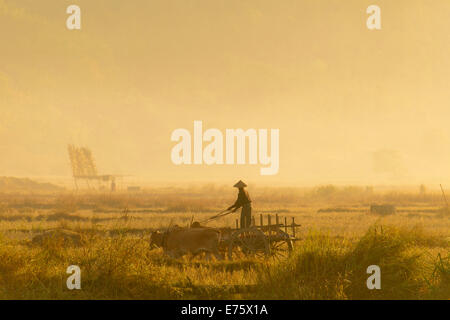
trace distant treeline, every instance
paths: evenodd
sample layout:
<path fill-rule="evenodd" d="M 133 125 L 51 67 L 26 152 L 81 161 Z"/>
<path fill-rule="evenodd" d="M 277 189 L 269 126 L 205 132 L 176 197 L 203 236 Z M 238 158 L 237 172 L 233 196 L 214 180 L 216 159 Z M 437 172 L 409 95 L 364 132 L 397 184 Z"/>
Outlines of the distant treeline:
<path fill-rule="evenodd" d="M 79 209 L 91 209 L 103 212 L 109 208 L 122 209 L 157 208 L 161 212 L 203 212 L 227 207 L 233 203 L 237 195 L 236 190 L 230 187 L 222 187 L 210 185 L 191 188 L 151 188 L 136 192 L 128 192 L 80 191 L 76 192 L 57 188 L 51 193 L 51 185 L 46 192 L 18 193 L 7 193 L 0 191 L 0 208 L 55 208 L 60 208 L 66 211 L 75 211 Z M 414 205 L 435 206 L 445 206 L 441 192 L 433 191 L 428 193 L 425 188 L 417 188 L 417 191 L 396 189 L 378 191 L 372 187 L 326 185 L 310 188 L 274 187 L 248 188 L 255 208 L 261 209 L 278 207 L 278 209 L 316 205 L 337 206 L 342 205 L 349 206 L 368 206 L 372 204 Z"/>

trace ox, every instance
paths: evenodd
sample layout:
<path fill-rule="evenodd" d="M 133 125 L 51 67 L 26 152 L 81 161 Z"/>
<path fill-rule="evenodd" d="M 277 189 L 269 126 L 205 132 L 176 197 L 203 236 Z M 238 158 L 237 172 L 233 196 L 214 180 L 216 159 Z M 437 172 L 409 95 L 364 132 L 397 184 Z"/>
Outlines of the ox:
<path fill-rule="evenodd" d="M 222 260 L 222 258 L 218 251 L 218 249 L 220 238 L 220 232 L 216 230 L 208 228 L 192 228 L 188 229 L 180 228 L 175 228 L 165 232 L 156 231 L 151 234 L 150 242 L 150 246 L 162 247 L 165 253 L 172 257 L 179 257 L 187 253 L 193 254 L 194 256 L 204 252 L 209 257 L 212 253 L 217 259 Z"/>

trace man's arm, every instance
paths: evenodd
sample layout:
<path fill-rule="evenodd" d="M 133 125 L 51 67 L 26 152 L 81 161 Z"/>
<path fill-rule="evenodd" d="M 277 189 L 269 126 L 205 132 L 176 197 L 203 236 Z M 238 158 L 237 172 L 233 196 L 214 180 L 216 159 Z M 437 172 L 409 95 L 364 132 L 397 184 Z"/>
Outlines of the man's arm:
<path fill-rule="evenodd" d="M 233 212 L 237 211 L 242 205 L 240 200 L 241 200 L 239 196 L 238 197 L 234 204 L 228 208 L 226 209 L 229 210 L 230 210 L 234 208 Z"/>

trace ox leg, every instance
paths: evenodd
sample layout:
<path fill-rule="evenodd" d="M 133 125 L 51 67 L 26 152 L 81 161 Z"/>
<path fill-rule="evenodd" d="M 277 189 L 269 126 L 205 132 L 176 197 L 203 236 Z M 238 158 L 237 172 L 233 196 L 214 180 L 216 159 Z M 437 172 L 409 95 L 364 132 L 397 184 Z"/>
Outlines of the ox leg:
<path fill-rule="evenodd" d="M 219 248 L 218 243 L 214 243 L 212 246 L 212 250 L 211 251 L 214 255 L 216 259 L 220 261 L 224 259 L 220 253 L 219 252 Z"/>
<path fill-rule="evenodd" d="M 206 261 L 211 261 L 211 253 L 209 250 L 205 252 L 205 257 Z"/>
<path fill-rule="evenodd" d="M 204 248 L 200 248 L 198 249 L 193 253 L 195 257 L 203 253 L 205 254 L 205 256 L 206 260 L 210 260 L 210 254 L 211 254 L 209 250 Z"/>
<path fill-rule="evenodd" d="M 217 251 L 219 250 L 216 250 L 213 252 L 215 257 L 216 257 L 216 259 L 220 261 L 224 260 L 223 256 Z"/>
<path fill-rule="evenodd" d="M 205 249 L 201 249 L 197 250 L 196 255 L 202 252 L 206 253 L 205 254 L 205 258 L 207 261 L 211 261 L 213 254 L 215 258 L 220 261 L 224 259 L 223 258 L 218 251 L 216 247 L 215 249 L 211 250 Z"/>

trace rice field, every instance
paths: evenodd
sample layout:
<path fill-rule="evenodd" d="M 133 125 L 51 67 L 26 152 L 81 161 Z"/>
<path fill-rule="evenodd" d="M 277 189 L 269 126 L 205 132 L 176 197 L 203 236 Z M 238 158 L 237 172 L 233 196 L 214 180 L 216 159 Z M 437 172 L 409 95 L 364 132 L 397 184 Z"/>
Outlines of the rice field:
<path fill-rule="evenodd" d="M 186 227 L 191 220 L 200 221 L 215 214 L 233 203 L 235 195 L 218 187 L 193 189 L 151 189 L 136 193 L 78 193 L 65 192 L 41 194 L 0 194 L 0 299 L 446 299 L 450 299 L 450 217 L 438 193 L 422 194 L 406 191 L 376 191 L 356 187 L 301 189 L 266 188 L 250 190 L 253 200 L 253 214 L 258 222 L 260 215 L 277 214 L 281 217 L 294 218 L 301 226 L 297 230 L 293 254 L 286 260 L 244 258 L 240 260 L 209 261 L 187 255 L 178 259 L 169 258 L 158 248 L 149 248 L 149 238 L 152 231 L 166 229 L 170 223 Z M 34 237 L 48 230 L 70 230 L 82 236 L 82 245 L 74 246 L 57 240 L 37 244 L 32 241 Z M 382 290 L 368 290 L 366 285 L 368 265 L 380 265 Z M 81 268 L 81 290 L 69 290 L 65 284 L 69 275 L 65 271 L 72 264 Z M 391 215 L 370 214 L 370 203 L 390 203 L 396 205 L 396 213 Z M 212 227 L 234 227 L 239 212 L 207 224 Z"/>

